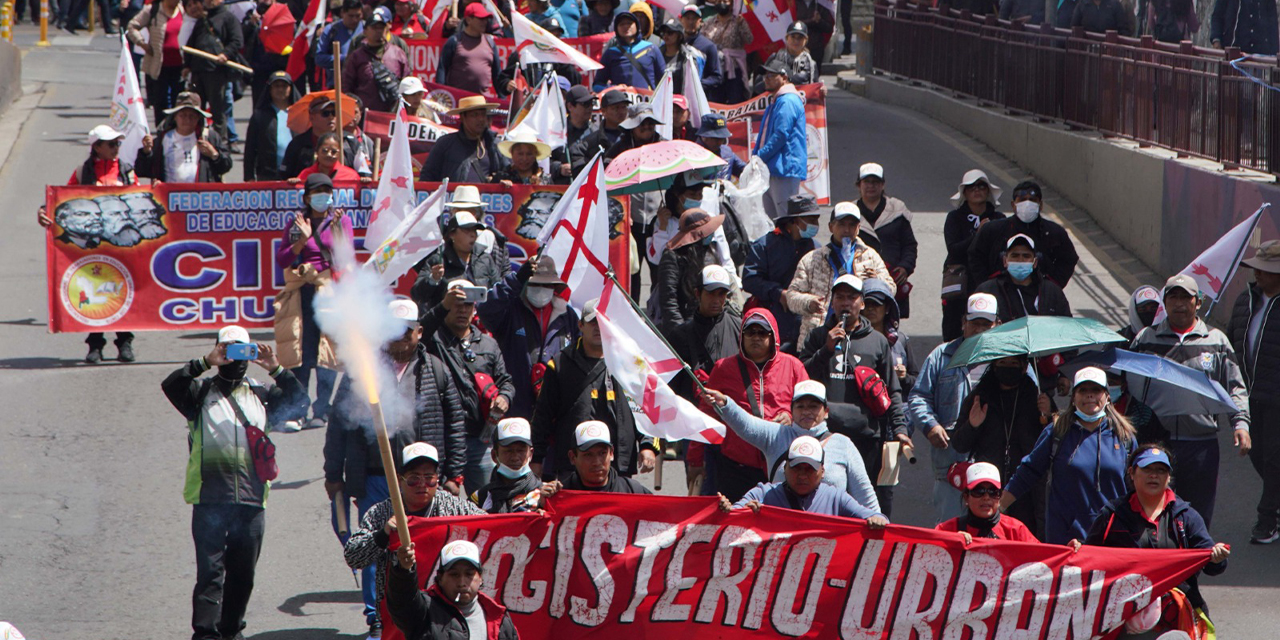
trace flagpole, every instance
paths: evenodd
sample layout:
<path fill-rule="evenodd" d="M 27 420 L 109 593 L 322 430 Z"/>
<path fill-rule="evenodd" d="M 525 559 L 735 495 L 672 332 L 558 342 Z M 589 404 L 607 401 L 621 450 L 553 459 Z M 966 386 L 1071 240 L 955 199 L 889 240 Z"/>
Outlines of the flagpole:
<path fill-rule="evenodd" d="M 1261 219 L 1261 213 L 1272 205 L 1269 203 L 1264 203 L 1250 216 L 1254 218 L 1253 222 L 1245 236 L 1245 241 L 1241 243 L 1233 259 L 1231 268 L 1223 282 L 1223 294 L 1237 271 L 1242 257 L 1250 239 Z M 1202 316 L 1208 318 L 1219 299 L 1213 298 Z"/>
<path fill-rule="evenodd" d="M 334 89 L 335 105 L 336 127 L 339 138 L 340 149 L 345 146 L 343 142 L 345 136 L 343 123 L 342 102 L 341 62 L 341 44 L 335 40 L 333 45 L 334 68 Z"/>

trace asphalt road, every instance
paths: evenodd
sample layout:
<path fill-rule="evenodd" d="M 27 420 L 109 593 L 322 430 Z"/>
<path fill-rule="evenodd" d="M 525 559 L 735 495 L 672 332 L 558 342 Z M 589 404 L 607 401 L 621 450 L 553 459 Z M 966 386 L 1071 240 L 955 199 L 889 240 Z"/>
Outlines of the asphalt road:
<path fill-rule="evenodd" d="M 29 49 L 23 65 L 29 94 L 0 120 L 0 187 L 8 220 L 0 262 L 0 404 L 7 416 L 0 424 L 0 619 L 15 623 L 30 638 L 104 639 L 188 637 L 194 567 L 189 508 L 180 496 L 186 455 L 184 423 L 159 391 L 159 380 L 184 362 L 209 350 L 211 333 L 146 333 L 137 338 L 138 363 L 84 366 L 82 336 L 47 334 L 43 232 L 34 222 L 45 184 L 61 184 L 85 156 L 85 132 L 105 119 L 118 45 L 105 39 L 59 37 L 50 49 Z M 915 284 L 913 316 L 903 324 L 921 360 L 939 341 L 938 291 L 943 250 L 941 228 L 949 197 L 965 170 L 980 166 L 1006 189 L 1025 176 L 1018 167 L 942 124 L 832 90 L 828 102 L 835 197 L 852 200 L 859 163 L 876 160 L 886 167 L 889 191 L 913 208 L 921 258 Z M 248 614 L 247 636 L 259 640 L 316 640 L 363 637 L 365 631 L 356 588 L 331 532 L 321 477 L 321 430 L 277 436 L 281 478 L 273 487 L 257 583 Z M 1260 484 L 1250 466 L 1234 456 L 1226 439 L 1214 535 L 1235 547 L 1228 572 L 1202 582 L 1223 638 L 1272 638 L 1280 618 L 1273 607 L 1280 592 L 1280 548 L 1246 544 Z M 1076 312 L 1119 325 L 1125 286 L 1144 277 L 1116 267 L 1127 259 L 1084 223 L 1071 229 L 1081 238 L 1082 265 L 1067 291 Z M 907 469 L 894 501 L 894 522 L 932 527 L 929 468 L 922 455 L 921 465 Z M 663 493 L 684 492 L 681 463 L 667 463 Z M 1063 199 L 1048 195 L 1069 221 L 1082 218 Z M 34 42 L 33 27 L 18 27 L 19 44 Z M 247 118 L 248 101 L 240 102 L 241 118 Z"/>

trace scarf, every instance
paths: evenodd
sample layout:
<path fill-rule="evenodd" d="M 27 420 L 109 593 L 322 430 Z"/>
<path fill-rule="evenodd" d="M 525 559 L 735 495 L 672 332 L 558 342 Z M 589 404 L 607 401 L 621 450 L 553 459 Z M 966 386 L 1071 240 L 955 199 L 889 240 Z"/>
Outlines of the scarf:
<path fill-rule="evenodd" d="M 1001 512 L 997 509 L 991 518 L 987 519 L 983 519 L 978 517 L 969 511 L 960 518 L 959 527 L 959 531 L 967 531 L 971 526 L 976 532 L 975 538 L 983 538 L 998 539 L 993 530 L 999 523 L 1001 516 Z"/>

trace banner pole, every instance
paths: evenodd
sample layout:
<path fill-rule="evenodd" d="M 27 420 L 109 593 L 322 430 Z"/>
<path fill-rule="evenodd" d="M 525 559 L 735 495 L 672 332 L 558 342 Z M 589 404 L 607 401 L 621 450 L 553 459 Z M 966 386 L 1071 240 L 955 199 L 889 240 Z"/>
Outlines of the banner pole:
<path fill-rule="evenodd" d="M 396 469 L 384 416 L 380 402 L 371 402 L 378 442 L 388 486 L 389 498 L 393 508 L 397 526 L 397 535 L 402 545 L 407 544 L 409 540 L 407 518 L 399 487 L 399 476 Z"/>
<path fill-rule="evenodd" d="M 339 140 L 343 141 L 345 136 L 344 131 L 342 103 L 341 62 L 341 43 L 336 41 L 333 43 L 334 69 L 334 94 L 335 98 L 336 130 L 339 136 Z M 340 147 L 345 147 L 345 144 L 340 143 Z"/>

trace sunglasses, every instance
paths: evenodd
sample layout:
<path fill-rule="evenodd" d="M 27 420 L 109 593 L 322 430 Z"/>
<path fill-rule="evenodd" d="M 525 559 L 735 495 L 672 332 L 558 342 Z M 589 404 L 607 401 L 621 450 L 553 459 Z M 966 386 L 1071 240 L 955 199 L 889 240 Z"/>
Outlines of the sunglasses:
<path fill-rule="evenodd" d="M 429 487 L 434 486 L 438 483 L 439 474 L 411 474 L 403 477 L 407 485 L 411 487 L 416 487 L 424 485 Z"/>
<path fill-rule="evenodd" d="M 968 492 L 970 496 L 982 498 L 985 497 L 995 498 L 1000 497 L 1002 490 L 992 487 L 980 487 L 978 488 L 972 489 Z"/>
<path fill-rule="evenodd" d="M 743 335 L 749 337 L 769 337 L 773 334 L 768 331 L 760 329 L 753 329 L 749 330 L 743 331 Z"/>
<path fill-rule="evenodd" d="M 336 117 L 336 110 L 332 109 L 326 109 L 320 112 L 323 117 L 330 118 Z"/>
<path fill-rule="evenodd" d="M 118 140 L 114 140 L 100 141 L 100 142 L 108 147 L 117 148 L 121 146 L 121 141 L 117 139 Z"/>

